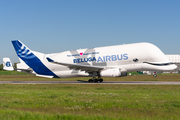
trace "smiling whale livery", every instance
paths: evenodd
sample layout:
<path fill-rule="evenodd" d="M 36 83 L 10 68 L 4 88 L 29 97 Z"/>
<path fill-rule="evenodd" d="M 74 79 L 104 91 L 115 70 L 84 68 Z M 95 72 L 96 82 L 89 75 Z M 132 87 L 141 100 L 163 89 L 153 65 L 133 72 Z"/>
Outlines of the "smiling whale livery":
<path fill-rule="evenodd" d="M 27 47 L 19 40 L 13 40 L 12 43 L 14 47 L 19 59 L 25 62 L 35 73 L 38 76 L 53 78 L 77 77 L 84 76 L 92 76 L 92 79 L 89 80 L 89 82 L 101 82 L 103 81 L 102 77 L 120 77 L 127 76 L 127 72 L 136 71 L 170 71 L 175 70 L 177 66 L 171 63 L 168 59 L 160 49 L 154 45 L 149 43 L 139 43 L 123 45 L 109 46 L 105 47 L 101 47 L 86 49 L 82 49 L 67 51 L 59 53 L 49 54 L 45 54 L 37 52 L 31 50 Z"/>

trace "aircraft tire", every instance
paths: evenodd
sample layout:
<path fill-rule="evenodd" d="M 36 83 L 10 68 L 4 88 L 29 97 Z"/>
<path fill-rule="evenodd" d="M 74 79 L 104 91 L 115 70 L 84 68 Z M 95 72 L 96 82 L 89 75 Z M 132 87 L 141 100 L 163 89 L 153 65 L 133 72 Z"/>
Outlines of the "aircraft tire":
<path fill-rule="evenodd" d="M 91 83 L 94 81 L 91 79 L 89 79 L 88 82 Z"/>
<path fill-rule="evenodd" d="M 152 75 L 155 77 L 157 77 L 157 74 Z"/>
<path fill-rule="evenodd" d="M 99 82 L 103 82 L 103 79 L 99 79 Z"/>

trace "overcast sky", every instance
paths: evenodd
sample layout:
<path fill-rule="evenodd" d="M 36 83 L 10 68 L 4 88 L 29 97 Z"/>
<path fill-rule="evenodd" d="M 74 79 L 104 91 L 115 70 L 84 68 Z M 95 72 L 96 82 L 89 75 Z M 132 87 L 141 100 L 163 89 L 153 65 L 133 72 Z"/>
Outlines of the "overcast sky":
<path fill-rule="evenodd" d="M 74 49 L 85 48 L 89 48 L 105 46 L 124 44 L 142 42 L 148 42 L 156 45 L 166 54 L 180 54 L 180 0 L 4 0 L 0 2 L 0 52 L 0 60 L 4 57 L 9 57 L 14 63 L 19 61 L 12 45 L 10 41 L 19 39 L 32 50 L 44 53 L 56 53 Z"/>

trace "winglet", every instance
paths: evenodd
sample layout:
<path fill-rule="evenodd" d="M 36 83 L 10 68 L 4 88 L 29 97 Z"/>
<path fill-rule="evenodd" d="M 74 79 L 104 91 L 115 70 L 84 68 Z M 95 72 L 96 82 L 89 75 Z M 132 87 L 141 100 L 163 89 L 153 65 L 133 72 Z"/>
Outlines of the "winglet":
<path fill-rule="evenodd" d="M 46 59 L 50 62 L 54 62 L 55 61 L 47 57 Z"/>

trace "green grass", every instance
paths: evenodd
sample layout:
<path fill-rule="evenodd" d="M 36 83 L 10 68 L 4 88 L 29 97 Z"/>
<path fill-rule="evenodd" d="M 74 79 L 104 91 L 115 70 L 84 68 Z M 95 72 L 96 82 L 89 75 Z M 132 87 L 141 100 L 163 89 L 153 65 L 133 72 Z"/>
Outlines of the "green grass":
<path fill-rule="evenodd" d="M 72 120 L 70 119 L 79 120 L 87 120 L 105 120 L 118 119 L 137 120 L 141 119 L 150 120 L 148 119 L 159 120 L 180 119 L 180 113 L 179 115 L 180 107 L 180 85 L 109 85 L 95 84 L 71 85 L 61 84 L 39 85 L 22 85 L 0 84 L 0 119 L 4 120 L 7 119 L 16 119 L 21 120 L 34 119 L 53 120 L 61 119 Z"/>
<path fill-rule="evenodd" d="M 4 84 L 0 84 L 0 120 L 16 120 L 14 119 L 21 120 L 59 120 L 110 120 L 114 119 L 123 120 L 140 120 L 138 119 L 147 120 L 159 120 L 180 119 L 180 113 L 179 115 L 180 107 L 180 85 L 113 85 L 91 84 L 76 85 L 70 84 L 71 85 L 61 84 L 39 85 L 26 85 L 28 84 L 20 85 Z M 68 80 L 72 81 L 83 80 L 87 81 L 90 77 L 69 78 L 51 79 L 38 77 L 31 75 L 14 71 L 0 71 L 0 81 L 48 81 L 52 80 L 57 81 L 64 81 Z M 116 78 L 109 78 L 105 77 L 103 81 L 180 81 L 180 74 L 165 74 L 160 76 L 159 74 L 157 78 L 147 75 L 139 75 Z"/>
<path fill-rule="evenodd" d="M 0 71 L 0 75 L 27 75 L 29 74 L 25 73 L 14 71 Z"/>

